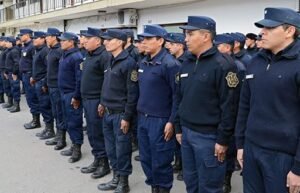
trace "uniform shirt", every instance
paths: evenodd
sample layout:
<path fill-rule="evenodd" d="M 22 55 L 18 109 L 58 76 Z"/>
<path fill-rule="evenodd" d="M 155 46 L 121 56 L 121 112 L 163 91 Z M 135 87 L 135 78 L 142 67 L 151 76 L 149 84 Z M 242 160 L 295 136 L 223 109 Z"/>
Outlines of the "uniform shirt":
<path fill-rule="evenodd" d="M 35 51 L 35 55 L 33 56 L 32 71 L 32 77 L 35 81 L 39 81 L 46 78 L 47 72 L 47 57 L 49 50 L 46 44 L 43 45 L 38 47 L 36 47 Z"/>
<path fill-rule="evenodd" d="M 138 102 L 137 108 L 138 112 L 152 116 L 157 117 L 168 118 L 168 122 L 173 123 L 175 118 L 176 110 L 176 105 L 175 101 L 176 95 L 176 84 L 175 80 L 180 66 L 179 62 L 170 54 L 169 54 L 165 48 L 162 48 L 160 52 L 155 56 L 151 60 L 150 56 L 146 56 L 139 64 L 139 82 L 140 96 Z"/>
<path fill-rule="evenodd" d="M 49 51 L 47 58 L 47 86 L 51 88 L 57 88 L 58 86 L 58 82 L 57 84 L 58 77 L 59 61 L 63 53 L 62 49 L 60 47 L 60 43 L 57 43 L 57 44 L 50 48 Z"/>
<path fill-rule="evenodd" d="M 88 52 L 85 60 L 83 63 L 82 75 L 81 84 L 81 92 L 82 98 L 91 99 L 100 99 L 101 95 L 101 93 L 104 77 L 104 72 L 109 64 L 110 64 L 111 59 L 111 55 L 106 51 L 104 46 L 101 46 L 92 52 Z"/>
<path fill-rule="evenodd" d="M 8 49 L 4 48 L 3 49 L 0 55 L 0 69 L 1 71 L 5 71 L 5 68 L 6 64 L 5 64 L 7 52 L 8 52 Z"/>
<path fill-rule="evenodd" d="M 81 99 L 80 89 L 81 75 L 81 70 L 83 59 L 83 57 L 81 53 L 78 48 L 73 48 L 66 51 L 64 51 L 62 56 L 59 62 L 58 81 L 58 86 L 61 92 L 65 94 L 69 93 L 73 93 L 73 98 L 77 100 Z"/>
<path fill-rule="evenodd" d="M 126 49 L 129 53 L 132 58 L 137 62 L 139 61 L 139 55 L 140 55 L 137 48 L 132 44 L 127 48 Z"/>
<path fill-rule="evenodd" d="M 102 89 L 101 104 L 106 107 L 113 110 L 124 111 L 124 115 L 123 119 L 127 121 L 131 120 L 136 112 L 136 107 L 138 96 L 138 90 L 136 62 L 131 58 L 126 50 L 123 50 L 116 58 L 112 57 L 110 64 L 104 72 L 104 80 Z"/>
<path fill-rule="evenodd" d="M 241 62 L 247 66 L 248 66 L 252 57 L 248 54 L 247 53 L 245 49 L 242 49 L 242 50 L 234 55 L 236 59 L 240 60 Z"/>
<path fill-rule="evenodd" d="M 20 51 L 17 46 L 13 46 L 15 47 L 8 48 L 7 51 L 6 60 L 5 64 L 6 70 L 7 73 L 11 73 L 15 75 L 18 75 L 19 73 L 19 67 L 20 55 L 21 55 Z"/>
<path fill-rule="evenodd" d="M 194 54 L 189 53 L 186 60 L 183 63 L 179 75 L 179 89 L 177 89 L 177 104 L 179 105 L 177 115 L 175 127 L 176 129 L 176 133 L 181 133 L 181 125 L 198 132 L 202 133 L 217 134 L 217 143 L 224 145 L 228 144 L 233 133 L 234 121 L 234 110 L 233 112 L 234 93 L 235 89 L 238 85 L 238 80 L 236 72 L 236 68 L 233 61 L 230 57 L 226 57 L 218 51 L 215 46 L 204 52 L 198 59 Z"/>
<path fill-rule="evenodd" d="M 33 45 L 31 39 L 29 42 L 25 43 L 24 44 L 24 45 L 21 52 L 21 57 L 19 65 L 20 65 L 20 71 L 23 73 L 32 73 L 32 66 L 33 56 L 35 53 L 35 49 Z"/>
<path fill-rule="evenodd" d="M 258 50 L 256 46 L 255 46 L 251 48 L 249 46 L 246 51 L 247 51 L 247 54 L 251 56 L 251 59 L 258 51 Z"/>
<path fill-rule="evenodd" d="M 181 65 L 185 59 L 186 59 L 187 55 L 188 52 L 185 51 L 182 55 L 177 58 L 176 58 L 180 63 Z"/>
<path fill-rule="evenodd" d="M 238 149 L 243 149 L 245 140 L 248 140 L 258 146 L 268 149 L 280 152 L 284 152 L 291 155 L 295 155 L 294 165 L 292 169 L 293 173 L 300 175 L 300 86 L 300 43 L 296 41 L 275 55 L 269 52 L 264 50 L 258 53 L 253 59 L 247 69 L 246 75 L 241 94 L 239 109 L 235 135 L 236 135 L 236 144 Z"/>

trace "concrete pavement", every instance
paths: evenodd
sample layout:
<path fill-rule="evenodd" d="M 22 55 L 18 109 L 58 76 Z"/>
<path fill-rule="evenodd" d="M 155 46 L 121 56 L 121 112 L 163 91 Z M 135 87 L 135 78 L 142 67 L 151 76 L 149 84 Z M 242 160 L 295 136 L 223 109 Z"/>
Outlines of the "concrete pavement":
<path fill-rule="evenodd" d="M 83 157 L 80 161 L 72 164 L 68 163 L 68 157 L 61 156 L 59 151 L 53 150 L 53 146 L 46 146 L 44 141 L 40 140 L 34 135 L 42 129 L 25 130 L 23 124 L 31 120 L 31 116 L 23 94 L 21 105 L 21 112 L 12 114 L 5 109 L 0 108 L 0 193 L 100 193 L 97 189 L 97 184 L 109 181 L 112 177 L 111 174 L 103 178 L 96 180 L 92 179 L 89 174 L 81 174 L 80 168 L 88 165 L 94 160 L 89 150 L 91 150 L 86 135 L 82 149 Z M 131 193 L 150 193 L 150 188 L 144 184 L 145 177 L 143 173 L 139 162 L 132 161 L 134 169 L 133 173 L 130 177 L 130 181 Z M 232 182 L 233 186 L 233 193 L 242 193 L 242 186 L 241 177 L 235 172 Z M 174 180 L 174 187 L 171 192 L 174 193 L 185 193 L 185 188 L 184 183 Z M 70 141 L 68 141 L 68 148 L 70 145 Z M 133 155 L 135 157 L 136 151 Z"/>

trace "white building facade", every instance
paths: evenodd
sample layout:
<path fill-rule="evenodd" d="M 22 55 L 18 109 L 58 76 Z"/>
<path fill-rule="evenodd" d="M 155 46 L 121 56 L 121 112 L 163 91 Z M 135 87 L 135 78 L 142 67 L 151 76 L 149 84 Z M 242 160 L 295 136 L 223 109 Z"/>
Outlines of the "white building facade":
<path fill-rule="evenodd" d="M 46 31 L 47 27 L 55 27 L 63 31 L 71 31 L 77 33 L 81 30 L 89 27 L 104 28 L 102 29 L 113 28 L 134 28 L 137 32 L 141 32 L 144 24 L 159 24 L 165 26 L 169 32 L 180 31 L 178 27 L 186 22 L 189 15 L 202 15 L 212 17 L 217 23 L 217 33 L 230 32 L 238 32 L 246 33 L 251 32 L 258 33 L 259 29 L 255 28 L 254 22 L 263 18 L 264 8 L 269 7 L 287 7 L 299 11 L 299 0 L 201 0 L 13 0 L 4 1 L 0 8 L 0 32 L 4 35 L 16 35 L 20 28 L 30 28 L 34 30 Z"/>

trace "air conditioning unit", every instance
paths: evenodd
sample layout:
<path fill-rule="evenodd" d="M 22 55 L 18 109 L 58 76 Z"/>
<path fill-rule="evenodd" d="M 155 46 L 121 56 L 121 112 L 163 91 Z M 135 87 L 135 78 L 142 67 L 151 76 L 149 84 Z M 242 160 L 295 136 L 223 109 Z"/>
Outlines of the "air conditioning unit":
<path fill-rule="evenodd" d="M 137 25 L 137 21 L 138 17 L 137 10 L 135 9 L 126 9 L 118 11 L 117 15 L 118 19 L 118 23 L 119 25 L 128 26 L 135 26 Z"/>

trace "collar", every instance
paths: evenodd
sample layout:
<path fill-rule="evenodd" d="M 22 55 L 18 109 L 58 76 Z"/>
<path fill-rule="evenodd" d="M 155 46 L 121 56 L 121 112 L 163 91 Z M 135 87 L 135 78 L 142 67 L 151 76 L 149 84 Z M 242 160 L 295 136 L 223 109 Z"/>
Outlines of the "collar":
<path fill-rule="evenodd" d="M 197 58 L 197 56 L 189 52 L 187 54 L 187 58 L 190 60 L 194 61 L 199 59 L 208 57 L 215 54 L 217 51 L 218 53 L 218 50 L 216 46 L 212 46 L 211 48 L 207 50 L 203 53 L 201 54 L 199 58 Z"/>
<path fill-rule="evenodd" d="M 118 55 L 118 56 L 114 58 L 114 56 L 112 60 L 112 64 L 113 66 L 116 62 L 121 61 L 127 58 L 129 55 L 128 51 L 124 50 Z"/>
<path fill-rule="evenodd" d="M 125 49 L 130 53 L 135 47 L 132 43 L 128 48 Z"/>
<path fill-rule="evenodd" d="M 60 48 L 60 43 L 55 44 L 52 48 L 51 46 L 51 49 L 55 49 Z"/>
<path fill-rule="evenodd" d="M 46 48 L 46 44 L 44 44 L 40 46 L 36 46 L 36 50 L 39 51 L 43 49 L 45 46 Z"/>
<path fill-rule="evenodd" d="M 102 45 L 100 46 L 93 51 L 89 52 L 88 51 L 89 56 L 93 56 L 100 55 L 105 49 L 106 48 Z"/>
<path fill-rule="evenodd" d="M 241 51 L 237 53 L 234 55 L 238 58 L 243 57 L 241 56 L 245 55 L 246 51 L 245 49 L 241 49 L 243 50 L 239 50 Z"/>
<path fill-rule="evenodd" d="M 24 42 L 24 46 L 30 46 L 28 45 L 32 44 L 32 40 L 29 41 L 25 43 Z"/>
<path fill-rule="evenodd" d="M 300 41 L 296 40 L 295 41 L 288 45 L 287 47 L 280 51 L 275 55 L 270 51 L 268 50 L 262 50 L 260 54 L 267 58 L 271 61 L 272 60 L 278 60 L 282 58 L 289 59 L 294 59 L 298 57 L 299 55 L 300 45 Z"/>
<path fill-rule="evenodd" d="M 64 51 L 64 57 L 66 57 L 66 56 L 78 51 L 80 50 L 76 47 L 75 47 L 73 48 L 72 48 L 68 50 Z"/>
<path fill-rule="evenodd" d="M 147 55 L 145 58 L 144 64 L 145 62 L 145 64 L 158 65 L 162 63 L 162 60 L 164 56 L 168 53 L 166 49 L 164 48 L 163 48 L 151 59 L 150 55 Z"/>

